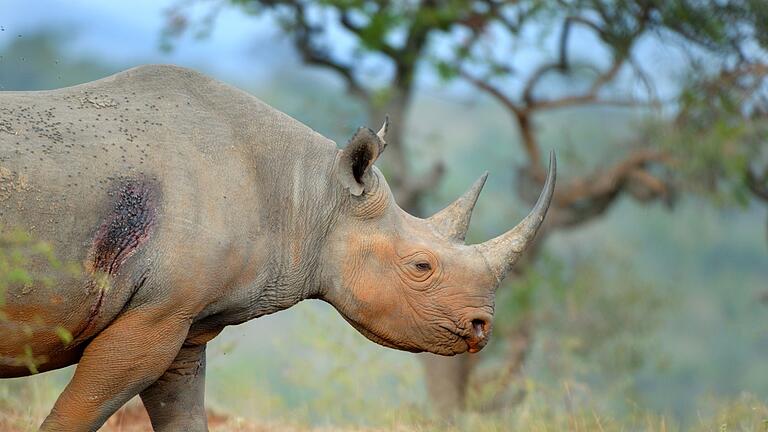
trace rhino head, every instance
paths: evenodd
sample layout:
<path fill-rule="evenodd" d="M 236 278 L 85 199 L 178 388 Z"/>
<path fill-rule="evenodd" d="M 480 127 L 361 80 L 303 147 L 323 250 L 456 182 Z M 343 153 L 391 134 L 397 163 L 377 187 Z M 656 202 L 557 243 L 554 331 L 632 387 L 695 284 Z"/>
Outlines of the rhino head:
<path fill-rule="evenodd" d="M 480 177 L 463 196 L 433 216 L 423 219 L 412 216 L 398 206 L 383 175 L 373 164 L 386 146 L 385 135 L 387 122 L 378 133 L 361 127 L 335 160 L 334 173 L 341 196 L 338 218 L 326 241 L 322 299 L 332 304 L 352 326 L 369 339 L 384 346 L 415 352 L 425 351 L 445 355 L 479 351 L 486 345 L 492 329 L 495 291 L 510 269 L 533 239 L 546 214 L 553 194 L 556 172 L 554 153 L 550 154 L 549 172 L 542 193 L 530 214 L 511 230 L 493 239 L 477 245 L 465 245 L 464 241 L 473 208 L 488 174 Z"/>

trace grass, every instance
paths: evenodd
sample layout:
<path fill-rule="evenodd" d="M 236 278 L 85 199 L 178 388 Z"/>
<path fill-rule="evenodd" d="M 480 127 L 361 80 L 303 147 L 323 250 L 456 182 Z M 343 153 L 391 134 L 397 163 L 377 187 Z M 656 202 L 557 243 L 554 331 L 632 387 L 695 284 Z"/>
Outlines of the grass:
<path fill-rule="evenodd" d="M 576 432 L 621 432 L 628 431 L 647 432 L 684 432 L 705 431 L 728 432 L 768 432 L 768 403 L 748 393 L 728 400 L 707 400 L 699 402 L 695 421 L 689 425 L 681 425 L 671 417 L 638 408 L 620 417 L 612 416 L 588 401 L 578 400 L 564 385 L 559 394 L 538 392 L 530 395 L 520 406 L 491 414 L 468 413 L 457 416 L 449 421 L 428 416 L 425 412 L 411 407 L 393 410 L 387 423 L 373 427 L 356 424 L 338 424 L 312 425 L 288 416 L 270 419 L 248 418 L 228 413 L 224 406 L 209 410 L 209 424 L 211 432 L 269 432 L 276 431 L 299 432 L 353 431 L 366 432 L 392 431 L 399 432 L 461 432 L 465 431 L 482 432 L 512 431 L 543 432 L 571 431 Z M 48 377 L 44 374 L 30 379 L 13 380 L 0 386 L 0 432 L 23 432 L 34 431 L 45 416 L 62 385 L 60 377 Z M 101 432 L 135 432 L 152 431 L 148 418 L 138 399 L 134 399 L 110 419 Z"/>

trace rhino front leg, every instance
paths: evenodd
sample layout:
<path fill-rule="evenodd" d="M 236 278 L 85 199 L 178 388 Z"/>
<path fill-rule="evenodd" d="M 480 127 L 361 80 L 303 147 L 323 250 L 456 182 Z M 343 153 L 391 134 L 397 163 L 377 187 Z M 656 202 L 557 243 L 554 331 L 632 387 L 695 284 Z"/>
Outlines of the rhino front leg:
<path fill-rule="evenodd" d="M 41 431 L 73 432 L 95 431 L 122 405 L 158 379 L 169 367 L 178 353 L 187 335 L 191 320 L 187 315 L 165 308 L 143 306 L 124 313 L 89 343 L 82 356 L 72 379 L 58 399 L 49 415 L 41 426 Z"/>
<path fill-rule="evenodd" d="M 193 346 L 184 345 L 171 365 L 159 379 L 140 394 L 151 420 L 153 428 L 157 432 L 166 432 L 179 431 L 200 432 L 207 431 L 207 420 L 204 402 L 205 380 L 205 344 Z"/>

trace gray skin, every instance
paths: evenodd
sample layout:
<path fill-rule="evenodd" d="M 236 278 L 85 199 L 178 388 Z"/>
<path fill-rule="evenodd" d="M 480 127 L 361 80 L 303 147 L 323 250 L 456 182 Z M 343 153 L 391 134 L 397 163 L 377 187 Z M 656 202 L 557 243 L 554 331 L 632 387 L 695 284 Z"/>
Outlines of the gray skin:
<path fill-rule="evenodd" d="M 546 212 L 554 185 L 554 163 L 539 203 L 525 220 L 512 230 L 478 246 L 462 244 L 471 212 L 485 177 L 456 202 L 429 219 L 417 219 L 398 208 L 383 177 L 372 164 L 385 147 L 386 124 L 378 134 L 362 127 L 342 151 L 331 141 L 252 96 L 190 70 L 169 66 L 142 66 L 84 85 L 52 91 L 0 93 L 0 225 L 22 229 L 51 244 L 59 260 L 80 265 L 82 272 L 58 275 L 55 285 L 10 286 L 0 313 L 0 378 L 30 375 L 30 369 L 19 361 L 27 348 L 34 354 L 39 372 L 79 364 L 40 430 L 93 431 L 130 398 L 140 394 L 156 431 L 207 430 L 204 402 L 205 345 L 225 327 L 288 308 L 302 300 L 314 297 L 331 303 L 356 329 L 375 342 L 398 349 L 450 355 L 481 350 L 490 336 L 495 288 L 536 232 Z M 69 331 L 74 339 L 67 344 L 56 333 L 59 326 Z M 33 270 L 43 271 L 45 263 L 33 259 Z"/>

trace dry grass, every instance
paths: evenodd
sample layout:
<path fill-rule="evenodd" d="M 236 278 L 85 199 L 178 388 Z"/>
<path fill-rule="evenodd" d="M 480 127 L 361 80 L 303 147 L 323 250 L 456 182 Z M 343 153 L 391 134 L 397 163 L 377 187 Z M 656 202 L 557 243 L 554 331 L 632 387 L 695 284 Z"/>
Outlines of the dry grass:
<path fill-rule="evenodd" d="M 337 427 L 311 428 L 304 426 L 285 423 L 267 422 L 258 422 L 228 415 L 208 409 L 208 416 L 209 431 L 214 432 L 328 432 L 334 431 L 345 432 L 374 432 L 383 431 L 383 429 L 339 428 Z M 134 400 L 125 406 L 110 418 L 99 432 L 152 432 L 152 428 L 146 411 L 139 400 Z M 30 432 L 35 431 L 43 419 L 36 415 L 12 410 L 5 406 L 0 405 L 0 432 Z M 391 429 L 397 432 L 406 432 L 414 430 L 404 426 Z"/>
<path fill-rule="evenodd" d="M 379 428 L 365 428 L 350 426 L 338 426 L 312 427 L 288 418 L 271 421 L 241 418 L 215 410 L 208 410 L 209 428 L 211 432 L 372 432 L 388 431 L 401 432 L 505 432 L 509 431 L 546 432 L 570 431 L 575 432 L 689 432 L 707 431 L 730 432 L 768 432 L 768 405 L 760 398 L 747 394 L 728 400 L 714 400 L 702 403 L 697 420 L 684 427 L 664 416 L 642 411 L 620 418 L 615 418 L 587 407 L 575 407 L 566 410 L 558 409 L 557 404 L 527 401 L 516 408 L 492 415 L 469 413 L 456 418 L 452 425 L 419 417 L 403 417 Z M 35 431 L 47 412 L 42 403 L 18 394 L 12 400 L 0 398 L 0 432 L 30 432 Z M 101 432 L 151 432 L 152 428 L 145 410 L 138 399 L 134 399 L 108 420 Z"/>

